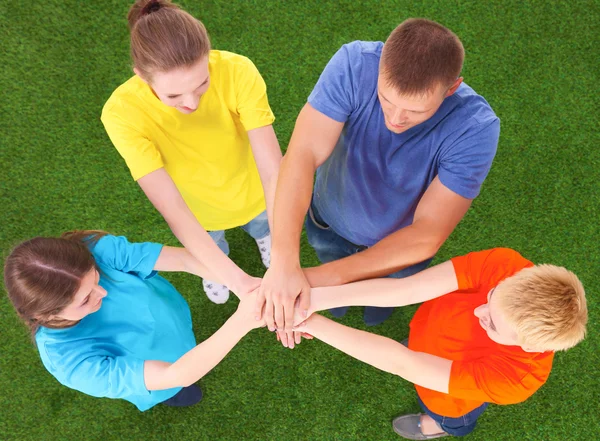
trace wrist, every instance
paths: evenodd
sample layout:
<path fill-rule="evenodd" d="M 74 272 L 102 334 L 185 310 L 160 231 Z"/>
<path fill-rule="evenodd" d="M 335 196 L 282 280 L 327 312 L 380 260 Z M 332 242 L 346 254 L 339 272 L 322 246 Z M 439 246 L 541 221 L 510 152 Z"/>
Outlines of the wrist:
<path fill-rule="evenodd" d="M 232 324 L 235 330 L 243 336 L 250 332 L 254 327 L 252 321 L 238 310 L 231 316 L 229 320 Z"/>

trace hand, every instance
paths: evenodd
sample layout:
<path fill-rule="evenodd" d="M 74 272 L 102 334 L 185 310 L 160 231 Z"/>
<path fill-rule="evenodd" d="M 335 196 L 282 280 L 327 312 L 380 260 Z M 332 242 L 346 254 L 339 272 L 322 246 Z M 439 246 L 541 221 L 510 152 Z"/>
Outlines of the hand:
<path fill-rule="evenodd" d="M 255 312 L 256 298 L 258 293 L 258 289 L 252 292 L 245 295 L 240 298 L 240 302 L 237 309 L 235 314 L 236 314 L 244 325 L 247 325 L 249 329 L 254 329 L 266 326 L 265 319 L 257 319 L 257 316 Z"/>
<path fill-rule="evenodd" d="M 277 330 L 282 346 L 293 348 L 295 343 L 300 341 L 300 336 L 295 336 L 292 329 L 294 321 L 294 312 L 297 298 L 297 306 L 300 310 L 300 314 L 304 314 L 310 306 L 310 287 L 299 265 L 283 265 L 275 259 L 265 274 L 257 297 L 255 314 L 262 318 L 264 309 L 264 318 L 270 331 Z"/>

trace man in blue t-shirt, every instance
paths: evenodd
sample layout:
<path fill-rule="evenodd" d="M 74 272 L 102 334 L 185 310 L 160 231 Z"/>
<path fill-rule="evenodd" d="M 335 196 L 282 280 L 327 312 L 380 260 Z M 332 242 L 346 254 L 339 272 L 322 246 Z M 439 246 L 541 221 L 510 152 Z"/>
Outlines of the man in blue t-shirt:
<path fill-rule="evenodd" d="M 266 319 L 270 329 L 279 329 L 284 345 L 295 346 L 291 330 L 294 305 L 307 310 L 309 287 L 335 285 L 381 276 L 406 277 L 424 269 L 465 214 L 489 171 L 495 154 L 499 136 L 499 121 L 487 102 L 465 83 L 460 75 L 465 51 L 457 36 L 439 24 L 425 19 L 409 19 L 398 26 L 385 43 L 357 41 L 344 45 L 330 60 L 300 113 L 280 171 L 276 200 L 271 267 L 263 279 L 259 299 L 266 298 Z M 308 211 L 306 223 L 308 239 L 323 265 L 301 270 L 299 262 L 299 242 L 303 218 Z M 392 308 L 365 308 L 365 322 L 370 325 L 381 323 L 391 314 Z M 331 311 L 338 316 L 344 315 L 346 308 Z M 316 169 L 316 180 L 313 191 L 313 177 Z"/>

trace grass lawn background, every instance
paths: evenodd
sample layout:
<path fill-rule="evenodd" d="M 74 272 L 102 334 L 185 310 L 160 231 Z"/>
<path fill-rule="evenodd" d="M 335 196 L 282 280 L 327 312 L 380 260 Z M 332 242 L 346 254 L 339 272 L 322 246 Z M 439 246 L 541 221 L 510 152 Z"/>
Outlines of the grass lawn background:
<path fill-rule="evenodd" d="M 464 80 L 487 99 L 503 123 L 498 153 L 480 196 L 438 254 L 436 262 L 474 250 L 507 245 L 535 262 L 564 265 L 580 276 L 587 290 L 590 317 L 587 340 L 570 352 L 557 354 L 550 381 L 530 400 L 515 406 L 490 406 L 469 440 L 598 440 L 599 388 L 598 288 L 599 238 L 598 39 L 599 2 L 595 1 L 505 1 L 501 2 L 399 1 L 186 1 L 179 3 L 206 24 L 214 47 L 246 55 L 253 60 L 265 78 L 280 143 L 285 150 L 297 115 L 328 60 L 342 44 L 354 40 L 382 40 L 406 17 L 426 17 L 440 22 L 458 34 L 466 49 Z M 0 4 L 0 78 L 1 256 L 20 240 L 80 228 L 103 229 L 133 240 L 178 244 L 165 223 L 141 192 L 103 130 L 99 117 L 102 106 L 113 90 L 132 75 L 128 52 L 127 1 L 3 0 Z M 418 410 L 414 389 L 408 382 L 359 362 L 319 342 L 304 342 L 292 351 L 281 347 L 269 333 L 258 329 L 245 338 L 220 365 L 199 382 L 206 396 L 200 405 L 184 410 L 158 406 L 142 414 L 126 401 L 93 398 L 65 388 L 46 372 L 5 296 L 0 299 L 0 440 L 80 440 L 398 440 L 390 425 L 394 416 Z M 186 274 L 169 274 L 169 278 L 191 304 L 197 340 L 206 339 L 234 312 L 238 301 L 216 306 L 208 301 L 197 278 Z M 264 272 L 253 240 L 237 229 L 228 233 L 233 261 L 255 276 Z M 396 310 L 392 318 L 372 331 L 400 340 L 408 335 L 408 324 L 416 306 Z M 355 307 L 342 322 L 363 329 L 362 311 Z M 303 238 L 302 262 L 306 267 L 318 263 L 314 254 Z"/>

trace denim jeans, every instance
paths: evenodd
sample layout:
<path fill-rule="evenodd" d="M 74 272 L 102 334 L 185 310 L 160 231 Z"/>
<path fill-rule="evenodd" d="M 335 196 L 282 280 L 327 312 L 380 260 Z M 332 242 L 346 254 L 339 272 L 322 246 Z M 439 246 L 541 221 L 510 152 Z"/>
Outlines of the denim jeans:
<path fill-rule="evenodd" d="M 322 263 L 326 263 L 343 258 L 367 249 L 366 246 L 357 245 L 348 241 L 331 229 L 322 219 L 313 204 L 311 204 L 305 223 L 306 232 L 309 244 L 313 247 L 319 259 Z M 433 258 L 424 261 L 398 271 L 387 276 L 393 278 L 404 278 L 415 274 L 427 268 Z"/>
<path fill-rule="evenodd" d="M 265 237 L 270 233 L 268 221 L 267 212 L 263 210 L 263 212 L 246 224 L 241 226 L 243 230 L 256 240 L 259 240 Z M 229 255 L 229 245 L 225 237 L 225 230 L 218 230 L 216 231 L 209 231 L 208 233 L 222 251 L 227 255 Z"/>
<path fill-rule="evenodd" d="M 485 410 L 489 403 L 485 403 L 475 409 L 464 415 L 459 417 L 447 417 L 439 415 L 429 410 L 417 395 L 418 401 L 423 411 L 436 421 L 437 424 L 447 433 L 454 436 L 464 436 L 472 432 L 475 428 L 477 420 Z"/>

